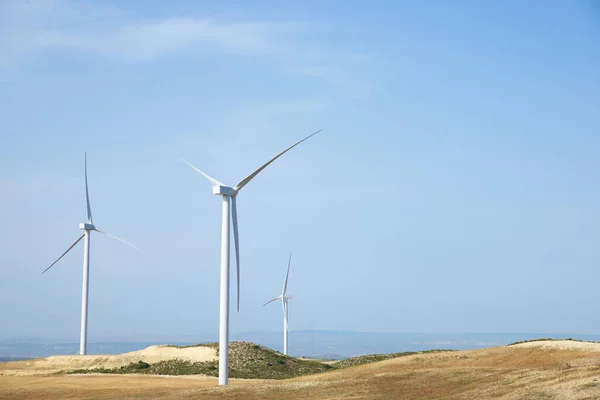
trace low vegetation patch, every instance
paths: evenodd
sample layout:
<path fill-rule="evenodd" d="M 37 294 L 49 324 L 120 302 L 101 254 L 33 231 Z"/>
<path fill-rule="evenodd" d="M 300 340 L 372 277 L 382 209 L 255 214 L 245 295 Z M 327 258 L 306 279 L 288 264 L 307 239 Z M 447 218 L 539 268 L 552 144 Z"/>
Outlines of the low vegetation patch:
<path fill-rule="evenodd" d="M 546 341 L 572 341 L 576 342 L 595 343 L 599 343 L 597 342 L 591 341 L 579 340 L 571 338 L 537 338 L 539 339 L 534 339 L 519 341 L 512 343 L 511 343 L 506 346 L 511 346 L 520 344 L 525 343 L 535 342 Z"/>
<path fill-rule="evenodd" d="M 453 351 L 454 350 L 432 350 L 426 351 L 368 355 L 351 358 L 330 364 L 314 360 L 298 359 L 250 342 L 230 342 L 229 374 L 230 378 L 256 379 L 285 379 L 305 375 L 325 372 L 330 370 L 339 369 L 400 357 L 419 354 Z M 218 376 L 218 360 L 202 362 L 194 362 L 177 359 L 172 359 L 150 364 L 140 361 L 116 368 L 105 368 L 83 369 L 64 371 L 65 373 L 74 374 L 104 373 L 109 374 L 137 374 L 160 375 L 195 375 Z M 180 348 L 204 346 L 216 349 L 218 354 L 218 343 L 208 343 L 191 346 L 172 346 Z"/>
<path fill-rule="evenodd" d="M 440 350 L 429 350 L 417 352 L 403 352 L 387 354 L 376 354 L 354 357 L 342 360 L 334 363 L 333 366 L 338 369 L 346 368 L 385 360 L 395 358 L 409 356 L 413 355 L 433 353 L 455 351 L 450 349 L 442 349 Z"/>
<path fill-rule="evenodd" d="M 164 345 L 167 347 L 171 347 L 181 349 L 190 348 L 201 347 L 205 347 L 212 348 L 216 350 L 218 355 L 219 344 L 216 342 L 210 342 L 208 343 L 204 343 L 188 345 L 178 346 L 180 345 L 174 345 L 168 344 L 170 345 Z"/>
<path fill-rule="evenodd" d="M 277 379 L 283 379 L 323 372 L 333 369 L 331 365 L 309 360 L 302 360 L 287 356 L 262 346 L 247 342 L 230 342 L 229 373 L 230 378 Z M 78 369 L 66 372 L 71 374 L 92 373 L 127 374 L 182 375 L 197 375 L 218 376 L 218 361 L 194 362 L 175 359 L 158 362 L 151 365 L 141 361 L 117 368 Z M 203 345 L 209 347 L 218 348 L 217 342 Z"/>
<path fill-rule="evenodd" d="M 315 361 L 307 360 L 302 360 L 292 357 L 284 355 L 278 352 L 259 345 L 248 342 L 234 342 L 230 344 L 230 361 L 229 359 L 230 376 L 234 378 L 284 379 L 298 376 L 324 372 L 333 368 L 329 365 Z"/>

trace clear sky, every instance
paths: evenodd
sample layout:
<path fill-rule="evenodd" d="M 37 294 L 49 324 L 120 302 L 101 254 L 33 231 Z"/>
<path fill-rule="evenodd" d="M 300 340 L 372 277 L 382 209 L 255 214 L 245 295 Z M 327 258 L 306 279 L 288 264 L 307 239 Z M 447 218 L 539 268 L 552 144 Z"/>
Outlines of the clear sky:
<path fill-rule="evenodd" d="M 85 221 L 83 158 L 87 148 L 91 202 L 95 225 L 145 249 L 149 258 L 101 234 L 92 234 L 89 340 L 180 336 L 218 332 L 221 202 L 204 179 L 176 158 L 180 155 L 218 179 L 233 185 L 288 145 L 320 128 L 325 130 L 275 162 L 247 186 L 238 197 L 241 241 L 242 311 L 231 315 L 232 332 L 281 330 L 281 307 L 261 305 L 281 291 L 289 251 L 294 253 L 289 285 L 291 330 L 308 329 L 416 332 L 552 332 L 597 333 L 600 329 L 600 187 L 600 4 L 595 1 L 299 1 L 4 1 L 0 4 L 0 339 L 49 338 L 78 341 L 80 319 L 82 243 L 45 275 L 39 274 L 79 236 L 78 224 Z"/>

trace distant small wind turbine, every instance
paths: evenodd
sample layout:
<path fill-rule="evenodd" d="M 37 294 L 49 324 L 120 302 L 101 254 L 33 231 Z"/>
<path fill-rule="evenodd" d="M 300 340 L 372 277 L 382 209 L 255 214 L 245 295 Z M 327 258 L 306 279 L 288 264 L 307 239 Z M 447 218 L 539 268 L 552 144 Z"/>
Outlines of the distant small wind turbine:
<path fill-rule="evenodd" d="M 291 258 L 292 254 L 290 252 L 287 271 L 283 286 L 281 295 L 274 298 L 263 305 L 263 307 L 270 303 L 275 301 L 281 299 L 282 303 L 283 312 L 284 320 L 284 355 L 288 355 L 288 335 L 289 331 L 288 318 L 288 300 L 293 298 L 291 296 L 287 296 L 286 294 L 289 274 L 291 262 Z"/>
<path fill-rule="evenodd" d="M 229 338 L 229 265 L 230 249 L 229 251 L 230 236 L 229 232 L 230 224 L 229 218 L 230 212 L 230 200 L 231 202 L 231 211 L 237 267 L 237 309 L 239 313 L 240 273 L 239 245 L 236 198 L 240 190 L 265 168 L 281 156 L 299 144 L 320 132 L 322 129 L 299 141 L 286 149 L 270 160 L 241 181 L 234 187 L 230 187 L 218 181 L 194 166 L 185 160 L 180 158 L 184 162 L 202 175 L 213 184 L 213 194 L 223 197 L 222 209 L 221 265 L 220 298 L 220 320 L 219 343 L 219 385 L 228 385 L 228 360 Z"/>
<path fill-rule="evenodd" d="M 83 276 L 82 301 L 80 343 L 79 355 L 85 355 L 87 348 L 87 325 L 88 303 L 89 275 L 90 236 L 90 231 L 96 231 L 106 235 L 124 243 L 145 254 L 142 250 L 120 238 L 102 231 L 95 227 L 93 223 L 89 197 L 87 177 L 87 154 L 85 154 L 85 184 L 86 192 L 87 214 L 87 223 L 80 223 L 79 228 L 85 231 L 62 255 L 41 273 L 43 274 L 51 268 L 82 240 L 81 239 L 85 238 L 84 245 Z"/>

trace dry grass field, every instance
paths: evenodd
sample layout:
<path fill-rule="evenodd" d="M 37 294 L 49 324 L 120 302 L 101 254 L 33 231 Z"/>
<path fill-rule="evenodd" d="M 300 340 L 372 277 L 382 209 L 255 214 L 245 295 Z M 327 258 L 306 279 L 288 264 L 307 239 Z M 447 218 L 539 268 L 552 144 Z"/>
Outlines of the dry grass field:
<path fill-rule="evenodd" d="M 216 379 L 200 376 L 166 376 L 90 374 L 80 375 L 54 374 L 51 369 L 31 371 L 31 362 L 17 362 L 0 364 L 0 399 L 148 399 L 333 399 L 527 399 L 533 400 L 552 399 L 600 399 L 600 344 L 557 341 L 525 343 L 518 345 L 477 350 L 413 355 L 324 373 L 283 380 L 252 380 L 232 379 L 229 387 L 217 387 Z"/>

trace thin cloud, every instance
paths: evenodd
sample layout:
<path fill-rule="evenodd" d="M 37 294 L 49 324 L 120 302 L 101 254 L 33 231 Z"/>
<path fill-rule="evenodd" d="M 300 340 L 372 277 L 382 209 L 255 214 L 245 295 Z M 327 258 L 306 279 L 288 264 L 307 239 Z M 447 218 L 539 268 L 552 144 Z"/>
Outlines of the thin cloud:
<path fill-rule="evenodd" d="M 117 56 L 123 59 L 133 61 L 151 60 L 189 48 L 214 50 L 238 54 L 265 54 L 276 51 L 276 44 L 270 39 L 279 27 L 264 23 L 238 23 L 220 22 L 207 19 L 179 18 L 169 18 L 169 19 L 123 25 L 115 30 L 107 30 L 103 32 L 82 32 L 78 34 L 73 34 L 61 32 L 43 32 L 38 43 L 46 47 L 59 47 L 108 55 Z"/>
<path fill-rule="evenodd" d="M 71 2 L 36 2 L 27 6 L 2 5 L 4 27 L 0 31 L 4 39 L 0 44 L 0 65 L 8 66 L 16 64 L 26 57 L 53 50 L 69 50 L 115 56 L 129 61 L 150 60 L 195 46 L 195 49 L 205 49 L 228 52 L 236 54 L 270 54 L 286 48 L 279 42 L 298 32 L 298 24 L 293 23 L 285 24 L 265 22 L 239 22 L 219 21 L 207 18 L 173 17 L 147 21 L 127 21 L 117 12 L 99 11 L 89 5 L 85 10 L 73 7 Z"/>
<path fill-rule="evenodd" d="M 376 74 L 372 73 L 374 59 L 369 55 L 353 51 L 345 51 L 340 43 L 331 43 L 321 40 L 331 27 L 314 23 L 259 21 L 235 21 L 193 16 L 172 16 L 150 19 L 134 18 L 115 7 L 95 2 L 75 2 L 67 0 L 34 0 L 27 2 L 0 2 L 0 72 L 7 76 L 18 72 L 23 65 L 54 52 L 86 53 L 108 58 L 114 61 L 131 63 L 146 62 L 177 55 L 225 53 L 240 56 L 259 56 L 269 61 L 269 67 L 278 68 L 289 75 L 309 80 L 318 80 L 323 85 L 318 107 L 330 102 L 329 97 L 342 95 L 348 98 L 362 97 L 370 93 L 370 83 Z M 292 108 L 311 108 L 313 104 L 295 104 Z"/>
<path fill-rule="evenodd" d="M 136 57 L 150 59 L 181 49 L 190 44 L 201 43 L 213 45 L 222 50 L 234 53 L 251 54 L 273 52 L 276 46 L 271 39 L 275 32 L 282 30 L 280 26 L 264 23 L 232 23 L 186 18 L 171 18 L 166 20 L 125 26 L 113 35 L 110 46 L 101 49 L 106 52 L 111 52 L 112 46 L 121 42 L 120 50 L 121 55 L 129 54 L 132 49 Z"/>

